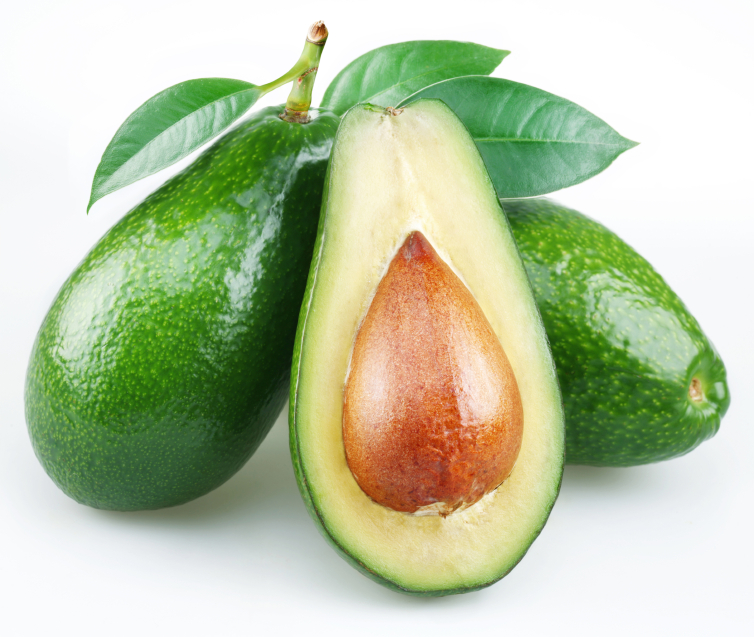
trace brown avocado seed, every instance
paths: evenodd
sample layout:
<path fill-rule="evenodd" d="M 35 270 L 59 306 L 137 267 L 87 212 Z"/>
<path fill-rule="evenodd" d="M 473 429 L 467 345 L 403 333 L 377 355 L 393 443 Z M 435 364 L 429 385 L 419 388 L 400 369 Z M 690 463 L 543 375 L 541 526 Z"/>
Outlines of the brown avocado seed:
<path fill-rule="evenodd" d="M 511 473 L 520 449 L 523 430 L 523 408 L 515 376 L 501 344 L 472 294 L 419 231 L 409 234 L 379 284 L 366 315 L 357 333 L 344 393 L 343 436 L 348 466 L 362 490 L 373 500 L 396 511 L 445 516 L 458 509 L 468 507 L 499 486 Z"/>

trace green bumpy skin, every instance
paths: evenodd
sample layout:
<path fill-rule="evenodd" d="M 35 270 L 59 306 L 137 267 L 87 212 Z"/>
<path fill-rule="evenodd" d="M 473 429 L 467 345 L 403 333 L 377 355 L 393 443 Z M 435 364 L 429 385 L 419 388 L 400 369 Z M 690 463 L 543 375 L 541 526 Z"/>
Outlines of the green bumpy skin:
<path fill-rule="evenodd" d="M 89 253 L 60 290 L 39 331 L 32 353 L 26 380 L 26 416 L 33 447 L 45 470 L 62 490 L 78 502 L 102 509 L 125 510 L 153 509 L 181 504 L 207 493 L 229 479 L 256 450 L 280 412 L 286 398 L 294 336 L 318 222 L 325 172 L 339 117 L 320 111 L 309 124 L 292 124 L 279 119 L 282 105 L 263 109 L 223 137 L 184 171 L 171 179 L 116 224 Z"/>
<path fill-rule="evenodd" d="M 542 198 L 502 201 L 521 252 L 549 338 L 564 399 L 566 419 L 566 463 L 623 467 L 660 461 L 685 454 L 716 433 L 730 402 L 724 363 L 687 308 L 651 265 L 618 237 L 598 223 L 577 212 Z M 698 401 L 691 399 L 690 386 L 696 378 L 702 391 Z"/>

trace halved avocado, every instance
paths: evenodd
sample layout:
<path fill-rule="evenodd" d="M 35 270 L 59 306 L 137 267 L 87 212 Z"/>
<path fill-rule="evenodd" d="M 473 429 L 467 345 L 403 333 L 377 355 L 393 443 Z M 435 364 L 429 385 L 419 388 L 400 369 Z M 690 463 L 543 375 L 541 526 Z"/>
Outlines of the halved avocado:
<path fill-rule="evenodd" d="M 559 491 L 564 459 L 564 421 L 560 391 L 544 329 L 519 253 L 481 157 L 465 127 L 441 101 L 422 99 L 399 111 L 358 104 L 342 120 L 331 156 L 316 246 L 300 317 L 294 354 L 290 404 L 291 450 L 299 487 L 312 517 L 324 535 L 347 561 L 371 578 L 395 590 L 420 595 L 443 595 L 478 590 L 502 578 L 519 562 L 544 525 Z M 524 423 L 520 451 L 512 472 L 502 484 L 468 507 L 445 515 L 418 515 L 395 510 L 372 500 L 360 487 L 349 468 L 343 441 L 344 391 L 356 338 L 380 283 L 398 251 L 417 230 L 470 291 L 506 353 L 517 382 L 523 408 Z"/>

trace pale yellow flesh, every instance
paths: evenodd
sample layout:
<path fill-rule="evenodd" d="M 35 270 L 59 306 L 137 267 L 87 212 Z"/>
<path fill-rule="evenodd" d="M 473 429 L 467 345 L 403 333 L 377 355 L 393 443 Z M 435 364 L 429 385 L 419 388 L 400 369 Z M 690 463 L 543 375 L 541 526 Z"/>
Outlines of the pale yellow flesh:
<path fill-rule="evenodd" d="M 314 289 L 307 311 L 296 390 L 296 428 L 302 466 L 318 514 L 335 541 L 368 568 L 406 588 L 440 590 L 479 585 L 495 579 L 514 566 L 539 531 L 556 496 L 563 462 L 563 422 L 559 391 L 544 332 L 520 259 L 481 159 L 466 129 L 442 103 L 425 100 L 405 109 L 398 117 L 357 108 L 351 111 L 341 126 L 333 154 L 324 231 Z M 343 391 L 355 335 L 381 278 L 395 253 L 411 230 L 421 230 L 440 255 L 454 269 L 478 301 L 509 358 L 521 392 L 524 415 L 523 443 L 516 466 L 506 482 L 472 507 L 447 517 L 407 515 L 376 504 L 362 492 L 347 466 L 342 439 Z"/>

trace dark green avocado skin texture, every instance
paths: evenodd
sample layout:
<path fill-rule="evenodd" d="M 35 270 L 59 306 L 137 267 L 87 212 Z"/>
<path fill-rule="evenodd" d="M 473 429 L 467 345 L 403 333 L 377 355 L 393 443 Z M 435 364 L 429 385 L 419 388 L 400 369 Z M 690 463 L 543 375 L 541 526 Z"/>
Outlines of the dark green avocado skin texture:
<path fill-rule="evenodd" d="M 546 199 L 502 200 L 528 272 L 551 346 L 564 399 L 566 422 L 566 463 L 623 467 L 663 460 L 684 455 L 715 434 L 730 403 L 725 367 L 720 357 L 684 304 L 646 260 L 605 227 L 581 214 Z M 697 402 L 688 393 L 694 378 L 700 382 L 703 398 Z"/>
<path fill-rule="evenodd" d="M 26 382 L 26 417 L 34 450 L 48 474 L 63 491 L 79 502 L 102 509 L 125 510 L 153 509 L 181 504 L 205 494 L 230 478 L 256 450 L 278 415 L 286 398 L 294 336 L 316 233 L 326 166 L 339 118 L 323 111 L 308 124 L 290 124 L 278 118 L 282 105 L 261 110 L 218 141 L 183 172 L 175 176 L 118 222 L 95 246 L 62 287 L 43 322 L 32 351 Z"/>

